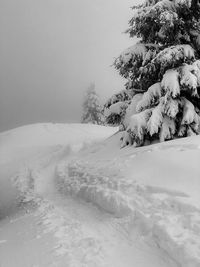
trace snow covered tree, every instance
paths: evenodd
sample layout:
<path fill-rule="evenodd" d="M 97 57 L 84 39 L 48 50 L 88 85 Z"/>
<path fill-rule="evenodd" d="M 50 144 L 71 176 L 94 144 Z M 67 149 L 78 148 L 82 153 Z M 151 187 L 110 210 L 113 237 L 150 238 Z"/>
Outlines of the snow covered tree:
<path fill-rule="evenodd" d="M 126 110 L 127 108 L 130 103 L 132 97 L 131 92 L 128 92 L 127 90 L 123 90 L 118 93 L 114 94 L 111 98 L 110 97 L 104 105 L 104 113 L 106 117 L 106 122 L 107 124 L 118 125 L 123 124 L 124 116 L 125 118 Z"/>
<path fill-rule="evenodd" d="M 157 139 L 163 141 L 179 137 L 187 136 L 200 133 L 200 101 L 199 97 L 200 89 L 200 5 L 199 0 L 146 0 L 144 3 L 133 7 L 134 15 L 129 22 L 129 28 L 127 32 L 130 36 L 139 38 L 139 42 L 127 49 L 115 60 L 114 65 L 120 75 L 127 79 L 125 86 L 127 93 L 133 96 L 131 103 L 134 105 L 133 112 L 127 107 L 127 112 L 129 109 L 129 117 L 125 124 L 126 133 L 122 145 L 130 144 L 143 145 L 147 139 L 150 141 Z M 140 93 L 140 98 L 135 99 L 137 93 Z M 126 118 L 126 114 L 122 117 Z"/>
<path fill-rule="evenodd" d="M 101 105 L 100 106 L 99 98 L 95 90 L 95 85 L 93 82 L 89 87 L 86 93 L 85 98 L 83 104 L 83 108 L 82 123 L 87 123 L 100 124 L 98 125 L 104 124 L 104 118 Z"/>

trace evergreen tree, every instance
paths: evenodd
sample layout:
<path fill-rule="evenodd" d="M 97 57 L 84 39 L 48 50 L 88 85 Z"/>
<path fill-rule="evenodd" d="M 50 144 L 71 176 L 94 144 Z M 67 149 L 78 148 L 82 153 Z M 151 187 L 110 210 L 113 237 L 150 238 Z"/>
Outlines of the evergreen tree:
<path fill-rule="evenodd" d="M 114 65 L 120 75 L 127 79 L 126 90 L 132 96 L 131 105 L 135 105 L 131 115 L 129 110 L 129 117 L 128 124 L 125 125 L 126 133 L 122 145 L 133 143 L 136 145 L 143 145 L 146 140 L 151 140 L 158 139 L 161 141 L 200 133 L 200 101 L 199 97 L 200 89 L 200 5 L 199 0 L 146 0 L 143 4 L 133 7 L 134 13 L 133 17 L 129 22 L 129 28 L 127 31 L 131 37 L 137 37 L 141 40 L 136 44 L 126 50 L 115 60 Z M 134 100 L 138 92 L 143 94 L 137 101 Z"/>
<path fill-rule="evenodd" d="M 104 105 L 104 113 L 106 117 L 106 122 L 107 124 L 118 125 L 123 124 L 123 122 L 126 112 L 126 110 L 132 98 L 131 92 L 128 92 L 127 90 L 123 90 L 118 93 L 115 94 L 109 99 L 107 101 Z"/>
<path fill-rule="evenodd" d="M 99 125 L 103 124 L 103 119 L 102 108 L 100 104 L 98 96 L 95 90 L 95 84 L 92 83 L 89 87 L 86 93 L 85 98 L 83 104 L 83 108 L 82 123 L 88 123 L 99 124 Z"/>

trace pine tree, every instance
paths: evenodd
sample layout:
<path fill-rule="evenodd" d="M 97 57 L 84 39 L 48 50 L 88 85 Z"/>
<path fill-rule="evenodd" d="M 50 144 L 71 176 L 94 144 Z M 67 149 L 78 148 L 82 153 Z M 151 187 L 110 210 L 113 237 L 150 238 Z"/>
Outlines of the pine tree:
<path fill-rule="evenodd" d="M 132 98 L 131 92 L 126 91 L 128 90 L 123 90 L 118 93 L 114 94 L 111 98 L 110 97 L 104 105 L 104 113 L 106 117 L 106 122 L 107 124 L 118 125 L 123 125 L 123 121 L 125 117 L 127 107 L 128 107 Z"/>
<path fill-rule="evenodd" d="M 163 141 L 179 137 L 189 136 L 200 132 L 200 101 L 199 97 L 200 89 L 200 5 L 199 0 L 146 0 L 143 4 L 133 7 L 134 13 L 133 17 L 129 22 L 129 28 L 127 31 L 131 37 L 136 37 L 141 40 L 131 47 L 127 49 L 115 60 L 114 65 L 120 75 L 127 79 L 126 87 L 126 91 L 133 96 L 131 103 L 134 103 L 135 107 L 134 112 L 129 115 L 129 120 L 126 126 L 126 133 L 122 145 L 133 143 L 136 145 L 143 145 L 146 140 L 151 140 L 157 139 Z M 138 92 L 143 94 L 138 101 L 133 100 Z"/>
<path fill-rule="evenodd" d="M 99 101 L 99 98 L 95 90 L 95 85 L 93 82 L 89 87 L 86 92 L 85 98 L 83 104 L 83 108 L 82 123 L 88 123 L 99 124 L 99 125 L 103 124 L 103 119 L 102 108 Z"/>

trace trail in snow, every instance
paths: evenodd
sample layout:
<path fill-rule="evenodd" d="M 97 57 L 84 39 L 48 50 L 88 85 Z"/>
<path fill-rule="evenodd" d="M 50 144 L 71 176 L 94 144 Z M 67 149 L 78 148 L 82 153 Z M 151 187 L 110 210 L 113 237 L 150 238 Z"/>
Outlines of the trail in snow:
<path fill-rule="evenodd" d="M 90 125 L 70 124 L 66 125 L 62 124 L 36 124 L 22 127 L 0 134 L 0 222 L 0 264 L 2 266 L 11 267 L 18 266 L 23 267 L 54 266 L 58 267 L 74 266 L 81 262 L 81 257 L 89 256 L 93 250 L 93 245 L 90 239 L 84 239 L 84 235 L 81 231 L 81 223 L 68 216 L 66 220 L 61 216 L 60 211 L 54 204 L 45 197 L 44 191 L 50 193 L 52 187 L 47 178 L 53 178 L 54 164 L 71 153 L 77 152 L 86 145 L 103 139 L 109 136 L 116 131 L 116 129 Z M 65 230 L 65 236 L 69 246 L 68 253 L 58 255 L 62 250 L 58 240 L 63 241 L 63 226 Z M 47 179 L 44 184 L 36 183 L 37 169 L 47 170 L 45 178 Z"/>
<path fill-rule="evenodd" d="M 68 262 L 69 266 L 75 261 L 78 266 L 114 266 L 119 267 L 126 266 L 128 267 L 133 265 L 137 267 L 141 266 L 145 267 L 166 266 L 175 266 L 166 256 L 158 251 L 156 247 L 149 246 L 137 233 L 133 231 L 130 237 L 130 232 L 125 228 L 126 224 L 130 218 L 119 219 L 95 207 L 90 203 L 82 201 L 69 195 L 59 194 L 56 189 L 58 186 L 52 171 L 52 165 L 49 170 L 44 171 L 39 174 L 40 178 L 37 178 L 39 183 L 40 193 L 45 200 L 45 204 L 42 204 L 39 210 L 42 210 L 43 223 L 47 225 L 47 229 L 55 231 L 55 235 L 58 239 L 58 244 L 55 251 L 59 255 L 70 255 Z"/>
<path fill-rule="evenodd" d="M 37 207 L 33 214 L 36 219 L 43 227 L 41 235 L 51 233 L 56 240 L 52 248 L 55 258 L 53 262 L 48 266 L 56 266 L 60 267 L 64 266 L 91 267 L 108 267 L 113 266 L 120 267 L 124 266 L 147 267 L 173 267 L 177 265 L 164 253 L 157 248 L 156 244 L 152 245 L 151 241 L 146 239 L 131 225 L 133 217 L 129 216 L 119 218 L 101 208 L 101 206 L 97 207 L 93 205 L 94 201 L 88 202 L 76 195 L 71 195 L 70 192 L 62 192 L 61 189 L 65 189 L 60 180 L 58 174 L 58 170 L 62 161 L 66 164 L 67 161 L 71 161 L 73 157 L 66 149 L 56 147 L 54 151 L 44 157 L 40 158 L 31 165 L 24 167 L 15 178 L 15 182 L 22 194 L 22 199 L 23 203 L 33 203 Z"/>
<path fill-rule="evenodd" d="M 86 137 L 90 144 L 89 134 L 95 140 L 94 135 L 99 134 L 99 139 L 109 136 L 113 130 L 109 129 L 106 135 L 104 127 L 101 134 L 98 127 L 89 128 L 78 125 L 74 126 L 52 125 L 37 125 L 36 135 L 34 126 L 15 130 L 14 133 L 6 133 L 3 137 L 3 143 L 11 144 L 8 150 L 5 144 L 0 155 L 1 172 L 3 178 L 0 178 L 2 188 L 9 188 L 10 192 L 7 198 L 3 197 L 5 209 L 0 207 L 0 212 L 3 216 L 0 222 L 0 265 L 8 267 L 20 266 L 43 267 L 123 267 L 198 267 L 200 262 L 199 240 L 200 224 L 199 187 L 199 174 L 198 159 L 200 155 L 200 142 L 199 137 L 136 149 L 130 148 L 119 150 L 119 134 L 112 137 L 101 143 L 78 152 L 84 145 Z M 33 139 L 26 144 L 22 143 L 26 132 L 33 135 Z M 16 197 L 17 201 L 10 209 L 10 214 L 3 213 Z M 7 179 L 10 175 L 17 190 L 13 190 Z M 17 210 L 16 214 L 11 213 L 13 206 Z M 20 139 L 20 147 L 15 143 Z M 21 246 L 17 246 L 16 240 L 20 242 Z M 10 251 L 14 257 L 10 259 Z M 66 133 L 69 133 L 66 141 Z M 38 142 L 38 138 L 43 139 Z"/>
<path fill-rule="evenodd" d="M 122 218 L 133 217 L 128 219 L 129 230 L 135 229 L 145 241 L 150 239 L 150 244 L 156 244 L 159 249 L 167 254 L 167 259 L 173 259 L 177 266 L 192 267 L 198 267 L 200 264 L 200 245 L 199 236 L 200 230 L 199 226 L 200 220 L 199 191 L 199 169 L 198 165 L 199 147 L 199 139 L 195 138 L 191 140 L 194 144 L 187 144 L 188 139 L 184 140 L 182 145 L 178 139 L 173 147 L 173 142 L 163 145 L 157 145 L 147 148 L 131 150 L 127 149 L 120 154 L 110 147 L 109 143 L 95 147 L 88 151 L 69 163 L 59 164 L 56 170 L 56 175 L 63 192 L 67 194 L 71 193 L 72 195 L 93 203 L 102 209 L 115 215 Z M 162 171 L 167 168 L 171 177 L 162 178 L 167 174 Z M 189 160 L 191 154 L 192 161 Z M 153 173 L 156 177 L 151 177 Z"/>

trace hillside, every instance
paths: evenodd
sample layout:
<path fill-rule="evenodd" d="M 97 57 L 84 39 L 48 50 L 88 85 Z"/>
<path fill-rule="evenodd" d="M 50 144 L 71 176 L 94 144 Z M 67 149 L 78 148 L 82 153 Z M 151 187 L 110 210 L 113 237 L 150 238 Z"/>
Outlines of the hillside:
<path fill-rule="evenodd" d="M 90 267 L 95 266 L 122 267 L 173 267 L 177 266 L 190 267 L 200 266 L 200 243 L 199 239 L 200 223 L 200 168 L 198 162 L 200 154 L 200 136 L 195 136 L 139 148 L 129 147 L 120 149 L 120 135 L 115 128 L 90 125 L 68 124 L 36 124 L 22 127 L 0 134 L 1 153 L 0 158 L 1 171 L 0 186 L 0 264 L 7 267 L 18 266 L 65 266 Z"/>

